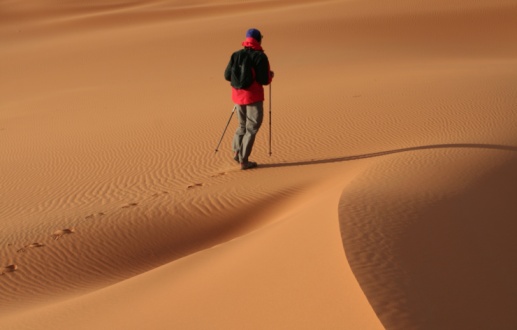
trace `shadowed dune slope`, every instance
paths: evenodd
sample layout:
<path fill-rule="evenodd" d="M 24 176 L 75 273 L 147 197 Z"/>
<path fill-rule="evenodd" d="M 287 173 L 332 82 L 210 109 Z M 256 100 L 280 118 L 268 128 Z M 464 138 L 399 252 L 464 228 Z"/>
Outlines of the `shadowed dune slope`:
<path fill-rule="evenodd" d="M 515 152 L 478 150 L 470 150 L 419 152 L 420 155 L 393 158 L 379 163 L 371 169 L 369 175 L 360 177 L 343 192 L 340 204 L 340 222 L 343 241 L 348 260 L 360 284 L 377 314 L 386 328 L 401 329 L 485 329 L 489 328 L 510 329 L 517 325 L 517 319 L 512 311 L 517 305 L 515 286 L 511 283 L 517 274 L 517 268 L 514 261 L 517 250 L 513 242 L 514 220 L 517 215 L 517 209 L 513 201 L 517 196 L 515 186 L 517 178 L 513 172 L 517 158 Z M 404 180 L 398 172 L 404 170 Z"/>

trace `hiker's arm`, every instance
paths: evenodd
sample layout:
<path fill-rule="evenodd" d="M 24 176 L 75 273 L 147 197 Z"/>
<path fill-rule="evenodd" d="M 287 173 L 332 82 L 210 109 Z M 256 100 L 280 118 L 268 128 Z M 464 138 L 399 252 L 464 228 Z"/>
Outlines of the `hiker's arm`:
<path fill-rule="evenodd" d="M 231 81 L 231 70 L 233 63 L 233 54 L 225 70 L 224 74 L 225 80 L 230 81 Z"/>
<path fill-rule="evenodd" d="M 272 77 L 267 56 L 265 54 L 261 54 L 263 55 L 259 58 L 256 69 L 256 81 L 262 85 L 268 85 L 271 81 Z"/>

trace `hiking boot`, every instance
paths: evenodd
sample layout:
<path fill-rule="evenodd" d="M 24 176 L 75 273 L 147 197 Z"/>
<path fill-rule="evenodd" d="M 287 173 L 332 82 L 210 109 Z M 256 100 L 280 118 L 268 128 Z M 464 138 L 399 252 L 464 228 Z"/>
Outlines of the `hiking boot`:
<path fill-rule="evenodd" d="M 234 159 L 236 162 L 240 163 L 239 156 L 239 152 L 235 152 Z"/>
<path fill-rule="evenodd" d="M 247 161 L 249 162 L 245 162 L 241 163 L 241 169 L 244 170 L 255 168 L 259 165 L 255 162 L 253 162 Z"/>

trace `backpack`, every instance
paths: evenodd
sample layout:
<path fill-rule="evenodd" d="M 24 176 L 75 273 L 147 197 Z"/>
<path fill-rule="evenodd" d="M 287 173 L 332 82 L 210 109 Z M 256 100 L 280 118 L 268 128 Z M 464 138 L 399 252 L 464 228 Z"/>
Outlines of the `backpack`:
<path fill-rule="evenodd" d="M 244 89 L 250 86 L 253 82 L 253 64 L 251 56 L 247 50 L 243 49 L 234 54 L 233 62 L 230 70 L 231 86 L 238 89 Z"/>

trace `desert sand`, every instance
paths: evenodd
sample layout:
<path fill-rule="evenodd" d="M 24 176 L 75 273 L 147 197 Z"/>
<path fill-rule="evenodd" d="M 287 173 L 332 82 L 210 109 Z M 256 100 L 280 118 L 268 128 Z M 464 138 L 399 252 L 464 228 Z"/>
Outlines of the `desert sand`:
<path fill-rule="evenodd" d="M 517 245 L 514 238 L 517 226 L 517 2 L 513 0 L 338 0 L 334 1 L 140 0 L 0 0 L 0 329 L 517 329 Z M 259 28 L 264 36 L 262 44 L 276 74 L 271 87 L 266 87 L 265 119 L 251 156 L 260 168 L 242 171 L 232 158 L 231 141 L 237 123 L 234 115 L 218 152 L 214 151 L 233 108 L 230 87 L 222 75 L 232 52 L 240 48 L 247 28 Z"/>

